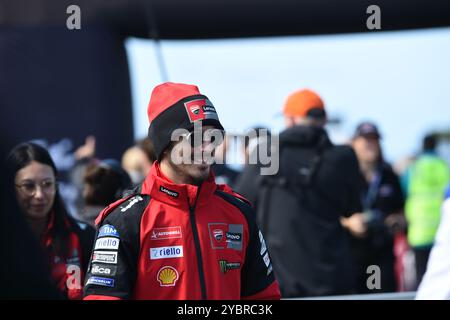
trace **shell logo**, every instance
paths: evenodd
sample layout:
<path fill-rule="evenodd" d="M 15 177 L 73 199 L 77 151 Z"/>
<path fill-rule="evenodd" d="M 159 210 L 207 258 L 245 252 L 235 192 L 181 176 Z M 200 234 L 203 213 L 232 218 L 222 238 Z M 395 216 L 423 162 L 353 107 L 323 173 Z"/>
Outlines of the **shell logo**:
<path fill-rule="evenodd" d="M 179 278 L 179 276 L 178 271 L 174 268 L 170 266 L 164 266 L 159 270 L 157 275 L 157 279 L 160 284 L 160 286 L 175 286 L 176 282 Z"/>

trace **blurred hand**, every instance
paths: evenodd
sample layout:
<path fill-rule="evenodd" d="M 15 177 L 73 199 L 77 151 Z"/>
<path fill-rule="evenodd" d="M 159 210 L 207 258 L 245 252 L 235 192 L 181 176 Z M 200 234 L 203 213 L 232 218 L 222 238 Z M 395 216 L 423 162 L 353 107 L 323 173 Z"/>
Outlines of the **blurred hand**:
<path fill-rule="evenodd" d="M 367 231 L 366 218 L 364 213 L 354 213 L 353 215 L 347 218 L 342 217 L 341 220 L 341 224 L 346 228 L 347 228 L 352 235 L 358 238 L 364 238 L 366 234 Z"/>
<path fill-rule="evenodd" d="M 96 140 L 94 136 L 88 136 L 85 141 L 85 144 L 81 146 L 75 151 L 74 155 L 77 161 L 85 158 L 90 158 L 94 157 L 95 153 L 96 145 Z"/>

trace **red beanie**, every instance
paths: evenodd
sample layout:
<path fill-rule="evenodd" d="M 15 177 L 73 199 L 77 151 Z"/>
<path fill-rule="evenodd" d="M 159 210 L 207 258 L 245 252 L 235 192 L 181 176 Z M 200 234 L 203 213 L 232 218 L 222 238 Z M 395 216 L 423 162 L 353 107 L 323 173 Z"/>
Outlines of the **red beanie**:
<path fill-rule="evenodd" d="M 148 107 L 149 129 L 149 136 L 154 146 L 158 159 L 160 159 L 163 151 L 170 144 L 172 132 L 177 129 L 182 128 L 188 130 L 192 130 L 194 126 L 194 122 L 201 121 L 203 125 L 210 125 L 223 130 L 216 111 L 214 107 L 208 98 L 200 93 L 198 87 L 194 85 L 167 82 L 157 86 L 153 89 Z"/>

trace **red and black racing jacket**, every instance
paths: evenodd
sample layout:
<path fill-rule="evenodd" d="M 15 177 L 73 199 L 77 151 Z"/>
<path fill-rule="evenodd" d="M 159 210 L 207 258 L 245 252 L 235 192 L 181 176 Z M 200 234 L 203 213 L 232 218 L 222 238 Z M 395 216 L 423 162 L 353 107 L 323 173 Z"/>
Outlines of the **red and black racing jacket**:
<path fill-rule="evenodd" d="M 159 169 L 159 164 L 155 163 L 142 186 L 141 192 L 120 200 L 105 208 L 96 220 L 98 228 L 96 241 L 89 265 L 84 291 L 84 299 L 280 299 L 280 294 L 264 239 L 256 224 L 251 207 L 246 201 L 225 186 L 216 185 L 213 174 L 200 186 L 174 184 L 162 175 Z"/>

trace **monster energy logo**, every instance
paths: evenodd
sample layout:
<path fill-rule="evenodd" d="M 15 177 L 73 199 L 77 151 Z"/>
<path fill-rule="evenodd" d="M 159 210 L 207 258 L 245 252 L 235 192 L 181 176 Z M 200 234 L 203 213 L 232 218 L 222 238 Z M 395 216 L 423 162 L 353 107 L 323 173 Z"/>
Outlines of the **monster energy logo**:
<path fill-rule="evenodd" d="M 227 271 L 235 269 L 239 269 L 240 267 L 240 263 L 235 262 L 229 263 L 225 260 L 219 260 L 219 264 L 221 272 L 225 274 Z"/>
<path fill-rule="evenodd" d="M 226 266 L 227 262 L 224 260 L 220 260 L 219 263 L 221 272 L 224 273 L 228 272 L 227 271 L 227 267 Z"/>

